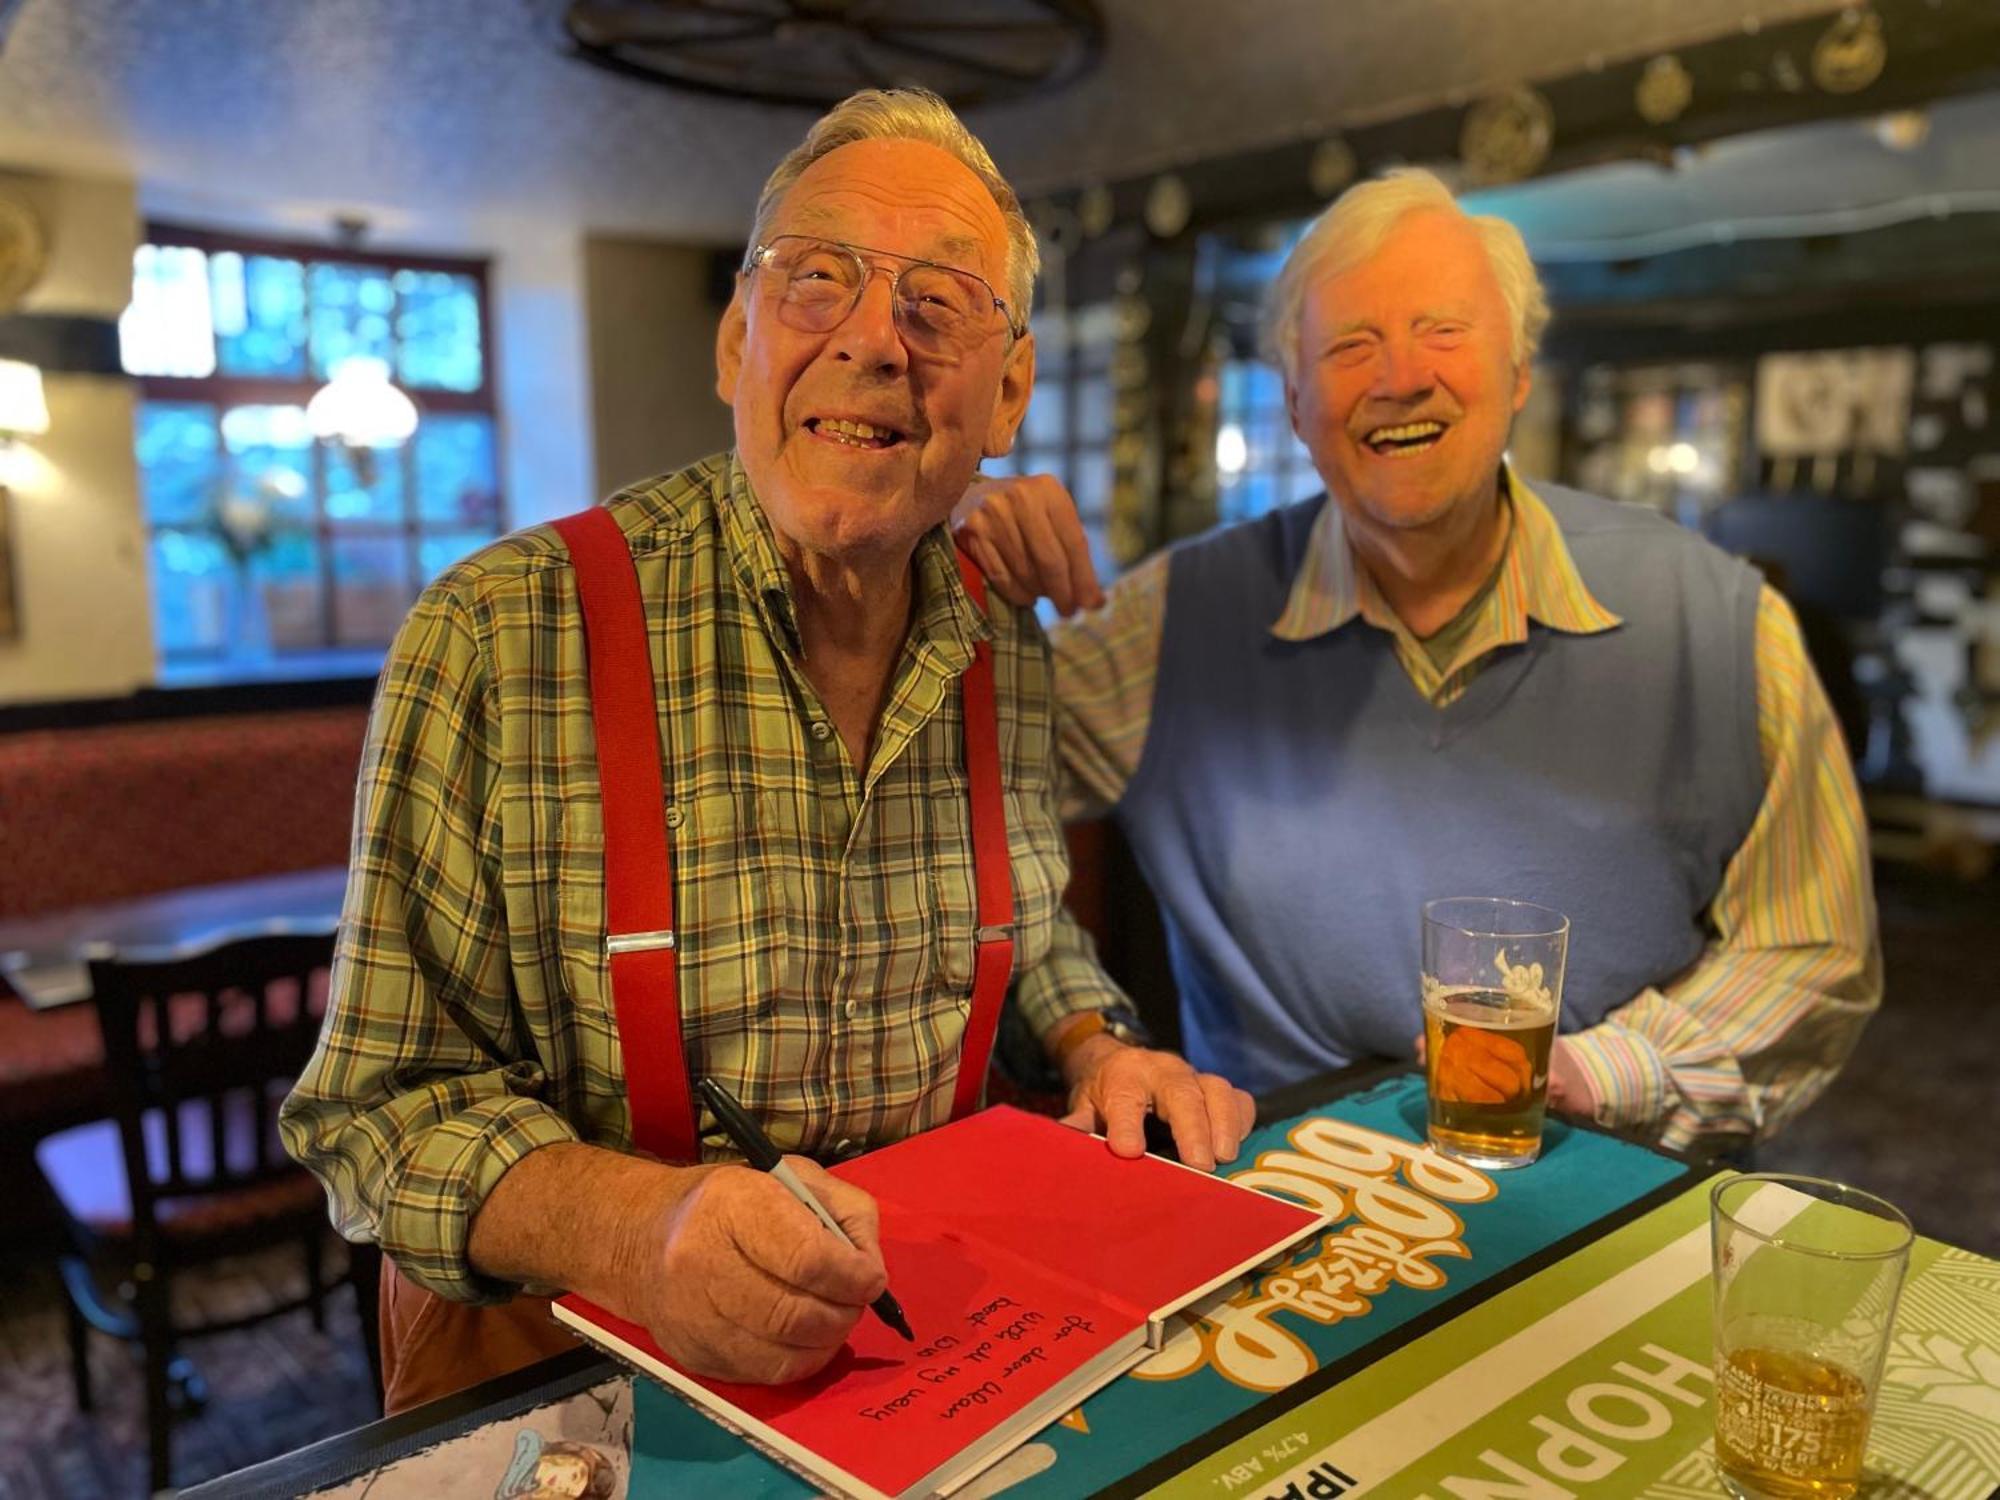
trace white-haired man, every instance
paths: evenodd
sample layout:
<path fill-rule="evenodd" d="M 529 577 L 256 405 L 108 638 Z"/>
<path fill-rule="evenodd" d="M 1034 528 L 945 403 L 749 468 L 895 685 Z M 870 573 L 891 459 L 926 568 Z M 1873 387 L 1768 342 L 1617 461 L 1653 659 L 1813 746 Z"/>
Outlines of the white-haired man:
<path fill-rule="evenodd" d="M 1030 394 L 1033 239 L 1013 193 L 951 111 L 927 93 L 858 94 L 825 116 L 770 177 L 716 350 L 719 393 L 734 407 L 735 450 L 625 491 L 591 512 L 505 539 L 445 573 L 420 599 L 390 655 L 370 729 L 351 877 L 326 1031 L 283 1114 L 287 1146 L 324 1178 L 341 1227 L 389 1252 L 382 1319 L 387 1405 L 401 1409 L 566 1344 L 527 1287 L 573 1289 L 646 1327 L 682 1365 L 723 1378 L 775 1383 L 819 1370 L 886 1282 L 872 1201 L 809 1162 L 894 1140 L 975 1108 L 1010 973 L 1024 1013 L 1070 1082 L 1073 1123 L 1104 1127 L 1116 1152 L 1137 1156 L 1146 1112 L 1162 1115 L 1191 1164 L 1231 1158 L 1252 1117 L 1249 1096 L 1167 1054 L 1130 1044 L 1104 1013 L 1122 997 L 1059 931 L 1066 864 L 1057 816 L 1047 646 L 1029 614 L 982 604 L 942 525 L 982 456 L 1006 452 Z M 703 1130 L 692 1084 L 706 1078 L 737 1096 L 850 1233 L 845 1245 L 768 1175 L 718 1163 L 735 1152 L 720 1123 Z"/>
<path fill-rule="evenodd" d="M 1519 234 L 1501 220 L 1468 216 L 1431 174 L 1408 170 L 1349 190 L 1303 237 L 1274 285 L 1265 335 L 1284 373 L 1289 415 L 1328 489 L 1325 497 L 1189 542 L 1140 565 L 1101 597 L 1067 493 L 1047 476 L 978 486 L 962 509 L 963 537 L 1003 592 L 1091 610 L 1055 631 L 1059 728 L 1071 816 L 1113 810 L 1162 902 L 1189 1058 L 1261 1090 L 1364 1055 L 1405 1055 L 1418 1028 L 1418 910 L 1426 898 L 1470 894 L 1526 898 L 1567 912 L 1574 934 L 1549 1094 L 1557 1108 L 1678 1144 L 1740 1144 L 1794 1116 L 1838 1070 L 1881 996 L 1880 967 L 1864 825 L 1849 761 L 1787 605 L 1748 568 L 1656 515 L 1515 476 L 1503 455 L 1548 308 Z M 1474 1098 L 1486 1059 L 1452 1058 Z"/>

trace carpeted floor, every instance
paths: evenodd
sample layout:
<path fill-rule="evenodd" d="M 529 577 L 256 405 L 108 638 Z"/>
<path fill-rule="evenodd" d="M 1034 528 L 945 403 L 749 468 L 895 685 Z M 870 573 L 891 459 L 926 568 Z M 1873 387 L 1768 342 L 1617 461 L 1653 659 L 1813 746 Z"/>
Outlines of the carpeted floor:
<path fill-rule="evenodd" d="M 0 1265 L 7 1291 L 0 1301 L 0 1500 L 122 1500 L 148 1494 L 142 1378 L 134 1347 L 94 1334 L 91 1341 L 96 1412 L 86 1415 L 75 1410 L 57 1276 L 49 1266 Z M 175 1428 L 174 1477 L 180 1486 L 198 1483 L 372 1420 L 379 1414 L 350 1290 L 342 1289 L 329 1300 L 326 1333 L 316 1333 L 304 1310 L 186 1346 L 209 1388 L 207 1407 Z M 177 1288 L 206 1316 L 248 1309 L 303 1289 L 297 1250 L 288 1248 L 218 1264 L 213 1273 L 187 1277 Z"/>
<path fill-rule="evenodd" d="M 2000 1257 L 2000 1153 L 1993 1149 L 1992 1103 L 2000 1070 L 2000 884 L 1965 885 L 1897 871 L 1882 877 L 1881 902 L 1890 996 L 1848 1069 L 1810 1113 L 1759 1152 L 1758 1167 L 1834 1177 L 1873 1190 L 1903 1207 L 1925 1234 Z M 57 1280 L 46 1266 L 0 1262 L 0 1500 L 121 1500 L 145 1494 L 144 1431 L 137 1361 L 109 1339 L 92 1339 L 99 1410 L 81 1416 L 72 1403 Z M 212 1395 L 208 1408 L 177 1429 L 175 1479 L 186 1486 L 371 1420 L 377 1411 L 350 1295 L 343 1290 L 331 1303 L 328 1332 L 316 1335 L 303 1312 L 191 1346 Z M 213 1303 L 268 1296 L 293 1285 L 298 1272 L 291 1252 L 237 1262 L 189 1287 L 188 1295 Z"/>

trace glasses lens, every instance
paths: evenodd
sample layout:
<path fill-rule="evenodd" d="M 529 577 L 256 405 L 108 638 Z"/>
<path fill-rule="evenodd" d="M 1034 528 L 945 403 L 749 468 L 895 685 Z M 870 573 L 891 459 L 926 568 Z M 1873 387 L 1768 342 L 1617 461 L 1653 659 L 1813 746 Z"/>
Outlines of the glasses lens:
<path fill-rule="evenodd" d="M 826 331 L 844 318 L 853 305 L 865 273 L 862 264 L 852 252 L 828 242 L 805 239 L 790 239 L 779 242 L 771 265 L 783 277 L 785 307 L 796 326 L 809 331 Z"/>
<path fill-rule="evenodd" d="M 975 340 L 986 331 L 981 309 L 994 314 L 991 297 L 979 283 L 968 275 L 938 266 L 919 265 L 907 269 L 899 284 L 899 310 L 911 334 L 940 345 L 961 344 Z"/>

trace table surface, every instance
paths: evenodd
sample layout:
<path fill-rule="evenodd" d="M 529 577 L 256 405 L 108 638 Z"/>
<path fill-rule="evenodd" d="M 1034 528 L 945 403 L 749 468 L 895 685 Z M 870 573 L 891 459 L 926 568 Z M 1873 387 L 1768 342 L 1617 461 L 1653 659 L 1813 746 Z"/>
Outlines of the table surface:
<path fill-rule="evenodd" d="M 346 866 L 328 866 L 206 886 L 177 889 L 101 905 L 72 907 L 34 917 L 0 922 L 0 972 L 31 1009 L 41 1010 L 89 999 L 88 960 L 114 956 L 140 961 L 171 960 L 234 938 L 253 935 L 328 932 L 337 925 L 346 883 Z"/>
<path fill-rule="evenodd" d="M 184 1500 L 253 1500 L 302 1494 L 346 1482 L 446 1441 L 514 1419 L 583 1393 L 625 1373 L 617 1363 L 589 1349 L 579 1349 L 482 1385 L 182 1492 Z M 1523 1260 L 1489 1282 L 1469 1287 L 1436 1313 L 1453 1317 L 1668 1199 L 1713 1168 L 1679 1158 L 1684 1170 L 1663 1186 L 1598 1219 L 1587 1228 Z M 1281 1120 L 1412 1070 L 1408 1063 L 1369 1061 L 1280 1090 L 1260 1102 L 1259 1121 Z M 1386 1355 L 1438 1323 L 1435 1313 L 1387 1331 L 1356 1354 L 1370 1360 Z M 1282 1390 L 1254 1412 L 1286 1400 Z M 1231 1430 L 1242 1427 L 1251 1414 L 1226 1424 Z M 1189 1448 L 1201 1446 L 1204 1438 L 1196 1436 Z M 1114 1494 L 1130 1486 L 1113 1486 Z"/>

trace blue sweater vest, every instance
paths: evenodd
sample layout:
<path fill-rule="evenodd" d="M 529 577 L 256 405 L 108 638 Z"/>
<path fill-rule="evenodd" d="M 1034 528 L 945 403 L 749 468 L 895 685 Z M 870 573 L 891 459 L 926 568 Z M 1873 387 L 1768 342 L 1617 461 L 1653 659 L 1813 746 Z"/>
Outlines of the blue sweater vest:
<path fill-rule="evenodd" d="M 1555 906 L 1572 920 L 1561 1029 L 1577 1031 L 1694 962 L 1704 945 L 1702 915 L 1761 804 L 1764 781 L 1757 735 L 1754 650 L 1759 577 L 1746 566 L 1657 515 L 1552 486 L 1538 486 L 1591 593 L 1625 623 L 1596 635 L 1571 635 L 1531 623 L 1527 642 L 1495 652 L 1460 699 L 1440 711 L 1423 700 L 1396 659 L 1391 637 L 1357 619 L 1306 642 L 1272 637 L 1324 497 L 1197 539 L 1174 552 L 1151 723 L 1140 765 L 1116 813 L 1163 907 L 1189 1059 L 1257 1092 L 1369 1055 L 1406 1056 L 1421 1026 L 1418 981 L 1421 903 L 1445 895 L 1500 895 Z"/>

